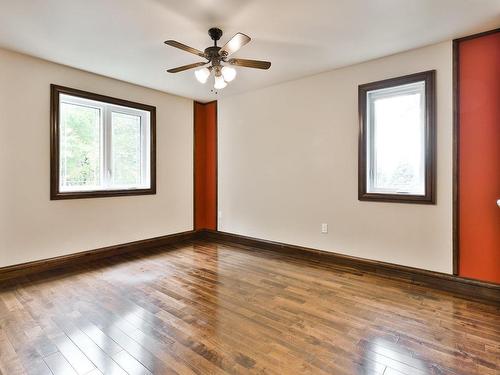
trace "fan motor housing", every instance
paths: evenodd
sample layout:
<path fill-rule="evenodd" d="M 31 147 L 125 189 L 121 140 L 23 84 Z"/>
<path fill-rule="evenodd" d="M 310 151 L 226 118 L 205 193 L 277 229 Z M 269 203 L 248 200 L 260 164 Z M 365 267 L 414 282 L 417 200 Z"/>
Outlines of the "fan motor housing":
<path fill-rule="evenodd" d="M 219 54 L 221 47 L 216 46 L 212 46 L 205 49 L 204 51 L 206 55 L 209 60 L 216 60 L 221 58 L 221 56 Z"/>

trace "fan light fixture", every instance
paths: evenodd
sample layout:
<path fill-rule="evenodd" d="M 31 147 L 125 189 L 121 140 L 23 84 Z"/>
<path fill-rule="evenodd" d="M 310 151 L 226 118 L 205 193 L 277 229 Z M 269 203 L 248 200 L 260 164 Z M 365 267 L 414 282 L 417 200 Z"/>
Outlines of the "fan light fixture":
<path fill-rule="evenodd" d="M 196 78 L 200 83 L 205 84 L 213 71 L 214 75 L 214 88 L 217 90 L 222 89 L 227 86 L 227 83 L 233 81 L 237 74 L 236 70 L 229 65 L 261 69 L 265 70 L 270 68 L 271 63 L 267 61 L 254 60 L 234 58 L 229 58 L 230 55 L 236 52 L 243 46 L 250 42 L 251 38 L 242 33 L 237 33 L 222 47 L 217 47 L 217 42 L 222 36 L 222 30 L 215 28 L 211 28 L 208 32 L 211 38 L 215 42 L 213 46 L 209 47 L 202 51 L 173 40 L 166 40 L 165 44 L 185 51 L 206 59 L 206 62 L 198 62 L 166 70 L 170 73 L 178 73 L 190 69 L 203 67 L 194 72 Z"/>
<path fill-rule="evenodd" d="M 220 76 L 215 76 L 215 81 L 214 88 L 217 89 L 222 89 L 226 87 L 227 85 L 227 84 L 222 75 Z"/>
<path fill-rule="evenodd" d="M 221 73 L 223 77 L 226 82 L 231 82 L 235 78 L 237 73 L 235 69 L 231 67 L 227 66 L 223 66 L 221 70 Z"/>
<path fill-rule="evenodd" d="M 214 69 L 212 70 L 216 70 L 215 76 L 215 80 L 214 89 L 222 89 L 227 86 L 227 83 L 233 81 L 237 73 L 235 69 L 226 65 L 221 68 Z M 207 81 L 211 73 L 211 69 L 207 68 L 201 68 L 194 72 L 196 78 L 200 83 L 205 84 Z"/>
<path fill-rule="evenodd" d="M 208 78 L 210 75 L 210 70 L 207 68 L 202 68 L 195 71 L 195 76 L 198 81 L 203 84 L 207 82 Z"/>

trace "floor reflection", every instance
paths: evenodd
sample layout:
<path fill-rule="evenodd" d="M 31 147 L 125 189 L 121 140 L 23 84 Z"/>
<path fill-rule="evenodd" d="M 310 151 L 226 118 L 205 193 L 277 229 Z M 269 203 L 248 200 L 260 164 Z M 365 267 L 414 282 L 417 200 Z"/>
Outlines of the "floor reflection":
<path fill-rule="evenodd" d="M 360 354 L 360 362 L 361 366 L 358 372 L 364 374 L 418 374 L 422 375 L 436 373 L 423 361 L 414 357 L 413 353 L 406 348 L 394 342 L 381 338 L 376 337 L 368 340 L 363 339 L 359 342 Z"/>

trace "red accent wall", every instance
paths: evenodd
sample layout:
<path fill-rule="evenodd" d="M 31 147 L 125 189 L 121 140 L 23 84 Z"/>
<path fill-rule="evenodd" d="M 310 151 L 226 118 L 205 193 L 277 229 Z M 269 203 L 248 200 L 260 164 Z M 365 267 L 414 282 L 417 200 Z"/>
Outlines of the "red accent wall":
<path fill-rule="evenodd" d="M 194 230 L 205 229 L 217 230 L 217 102 L 203 103 L 194 102 Z"/>
<path fill-rule="evenodd" d="M 496 204 L 496 200 L 500 198 L 500 31 L 495 33 L 459 42 L 458 46 L 459 144 L 459 275 L 480 280 L 500 283 L 500 208 Z"/>

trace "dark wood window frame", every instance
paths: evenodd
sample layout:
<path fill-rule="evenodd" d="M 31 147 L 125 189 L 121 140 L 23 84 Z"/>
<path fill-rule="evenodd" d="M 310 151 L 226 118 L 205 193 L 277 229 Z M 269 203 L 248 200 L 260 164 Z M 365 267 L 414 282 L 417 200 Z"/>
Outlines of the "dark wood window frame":
<path fill-rule="evenodd" d="M 156 194 L 156 107 L 139 103 L 98 94 L 67 87 L 51 84 L 50 129 L 50 200 L 73 199 L 144 195 Z M 93 100 L 115 105 L 137 109 L 149 112 L 150 116 L 150 188 L 145 188 L 118 190 L 103 190 L 81 191 L 61 192 L 59 188 L 59 179 L 60 175 L 59 166 L 59 105 L 61 93 L 81 98 Z"/>
<path fill-rule="evenodd" d="M 359 133 L 358 144 L 358 199 L 361 201 L 371 201 L 405 203 L 436 204 L 436 109 L 435 80 L 436 70 L 431 70 L 413 74 L 369 83 L 358 86 Z M 379 193 L 367 192 L 367 125 L 367 94 L 369 91 L 376 90 L 414 83 L 425 81 L 425 195 Z"/>

